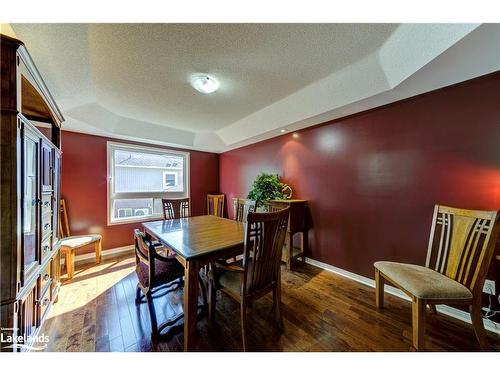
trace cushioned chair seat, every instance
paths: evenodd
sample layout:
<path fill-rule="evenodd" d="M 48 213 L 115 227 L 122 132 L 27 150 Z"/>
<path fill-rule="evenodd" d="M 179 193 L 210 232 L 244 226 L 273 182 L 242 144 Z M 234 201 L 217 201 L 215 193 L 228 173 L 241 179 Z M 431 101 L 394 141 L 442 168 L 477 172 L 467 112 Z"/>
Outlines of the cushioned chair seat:
<path fill-rule="evenodd" d="M 472 299 L 473 296 L 470 290 L 456 281 L 429 268 L 416 265 L 392 262 L 387 262 L 383 261 L 374 263 L 375 268 L 379 270 L 384 275 L 396 283 L 401 287 L 416 297 L 423 299 Z"/>
<path fill-rule="evenodd" d="M 167 262 L 156 259 L 155 262 L 155 285 L 152 286 L 168 283 L 174 280 L 184 276 L 184 267 L 175 259 L 171 262 Z M 144 286 L 149 286 L 149 267 L 145 264 L 143 262 L 139 262 L 136 266 L 136 272 L 140 283 Z"/>
<path fill-rule="evenodd" d="M 63 238 L 61 241 L 61 247 L 64 248 L 71 249 L 75 249 L 95 242 L 102 239 L 101 235 L 94 234 L 92 235 L 70 236 L 70 237 Z"/>
<path fill-rule="evenodd" d="M 222 270 L 220 268 L 219 273 L 218 283 L 219 287 L 229 290 L 236 294 L 241 294 L 241 288 L 242 282 L 243 272 L 238 272 Z M 239 261 L 229 263 L 231 266 L 235 266 L 243 268 L 243 260 L 237 260 Z M 249 264 L 248 275 L 249 280 L 251 277 L 252 268 L 251 266 L 252 262 L 250 258 Z"/>

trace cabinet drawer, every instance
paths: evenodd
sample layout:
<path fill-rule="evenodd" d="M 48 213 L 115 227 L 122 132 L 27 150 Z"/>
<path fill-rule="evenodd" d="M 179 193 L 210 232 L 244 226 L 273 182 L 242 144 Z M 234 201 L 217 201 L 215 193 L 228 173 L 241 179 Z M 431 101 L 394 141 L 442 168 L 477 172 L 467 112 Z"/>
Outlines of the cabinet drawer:
<path fill-rule="evenodd" d="M 43 294 L 47 287 L 48 288 L 51 283 L 52 279 L 51 266 L 51 262 L 48 262 L 46 266 L 42 271 L 40 275 L 41 281 L 41 291 Z"/>
<path fill-rule="evenodd" d="M 51 237 L 49 233 L 49 236 L 44 239 L 41 245 L 41 256 L 42 260 L 50 253 L 51 249 Z"/>
<path fill-rule="evenodd" d="M 44 241 L 49 237 L 52 232 L 52 218 L 50 214 L 42 217 L 42 221 L 41 234 L 42 241 Z"/>
<path fill-rule="evenodd" d="M 50 194 L 43 194 L 42 197 L 42 201 L 41 205 L 42 207 L 41 209 L 42 213 L 42 217 L 49 216 L 50 216 L 52 209 L 52 195 Z"/>
<path fill-rule="evenodd" d="M 40 319 L 40 323 L 42 323 L 45 317 L 47 311 L 50 305 L 51 300 L 50 299 L 50 288 L 48 288 L 43 294 L 41 298 L 38 301 L 39 313 Z"/>

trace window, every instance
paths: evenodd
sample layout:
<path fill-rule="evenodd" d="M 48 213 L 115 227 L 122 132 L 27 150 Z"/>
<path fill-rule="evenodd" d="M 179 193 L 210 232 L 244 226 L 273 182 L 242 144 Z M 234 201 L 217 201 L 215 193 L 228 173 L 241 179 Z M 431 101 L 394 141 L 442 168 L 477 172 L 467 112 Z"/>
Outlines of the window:
<path fill-rule="evenodd" d="M 137 222 L 142 220 L 162 217 L 161 198 L 184 198 L 189 196 L 189 153 L 185 152 L 108 142 L 108 224 L 117 224 L 127 222 Z"/>
<path fill-rule="evenodd" d="M 177 180 L 178 176 L 177 173 L 167 172 L 169 171 L 164 171 L 163 174 L 163 189 L 167 191 L 174 191 L 178 186 Z"/>

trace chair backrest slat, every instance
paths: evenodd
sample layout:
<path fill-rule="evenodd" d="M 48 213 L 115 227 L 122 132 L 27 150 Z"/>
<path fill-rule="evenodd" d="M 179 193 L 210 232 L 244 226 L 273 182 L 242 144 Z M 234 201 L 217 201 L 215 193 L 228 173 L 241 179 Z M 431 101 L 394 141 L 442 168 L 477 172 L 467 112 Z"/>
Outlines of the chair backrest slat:
<path fill-rule="evenodd" d="M 468 210 L 436 205 L 434 212 L 426 262 L 426 266 L 435 270 L 461 283 L 475 293 L 477 288 L 482 288 L 493 253 L 499 228 L 498 211 L 490 211 Z"/>
<path fill-rule="evenodd" d="M 221 217 L 225 216 L 224 215 L 224 211 L 225 195 L 223 194 L 208 194 L 207 197 L 207 215 L 211 215 Z"/>
<path fill-rule="evenodd" d="M 289 211 L 289 207 L 272 213 L 258 213 L 252 212 L 248 214 L 246 228 L 245 246 L 243 258 L 243 262 L 245 270 L 242 288 L 242 293 L 251 294 L 258 293 L 274 285 L 279 279 L 281 256 L 287 230 Z"/>
<path fill-rule="evenodd" d="M 147 243 L 145 234 L 138 229 L 134 229 L 134 236 L 135 250 L 136 258 L 146 263 L 149 263 L 150 257 L 149 255 L 150 251 L 150 244 Z"/>
<path fill-rule="evenodd" d="M 162 199 L 163 216 L 164 220 L 184 218 L 190 216 L 190 198 L 184 198 L 182 199 Z"/>
<path fill-rule="evenodd" d="M 239 198 L 233 198 L 234 220 L 241 222 L 246 222 L 247 220 L 248 213 L 255 212 L 256 201 L 254 200 Z"/>

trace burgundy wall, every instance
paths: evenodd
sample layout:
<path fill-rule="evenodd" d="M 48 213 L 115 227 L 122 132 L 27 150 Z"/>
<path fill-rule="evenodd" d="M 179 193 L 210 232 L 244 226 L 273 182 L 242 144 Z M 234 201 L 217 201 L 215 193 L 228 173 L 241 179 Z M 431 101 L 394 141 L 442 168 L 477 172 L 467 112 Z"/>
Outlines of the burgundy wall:
<path fill-rule="evenodd" d="M 103 237 L 103 249 L 110 249 L 133 244 L 133 228 L 140 228 L 140 223 L 107 226 L 107 148 L 106 144 L 108 140 L 126 143 L 137 143 L 65 131 L 62 134 L 62 195 L 66 202 L 71 230 L 71 234 L 100 233 Z M 190 154 L 190 180 L 191 210 L 193 215 L 200 215 L 206 212 L 206 194 L 218 192 L 218 154 L 187 150 Z M 92 246 L 80 253 L 93 251 Z"/>
<path fill-rule="evenodd" d="M 424 264 L 434 203 L 439 203 L 458 207 L 500 210 L 500 72 L 493 74 L 328 123 L 220 154 L 220 190 L 227 195 L 229 203 L 233 197 L 245 197 L 254 178 L 260 172 L 276 172 L 294 189 L 294 197 L 309 200 L 312 223 L 310 234 L 310 257 L 373 279 L 373 261 L 386 260 Z M 499 261 L 493 260 L 489 275 L 497 280 L 497 290 L 500 286 Z"/>

